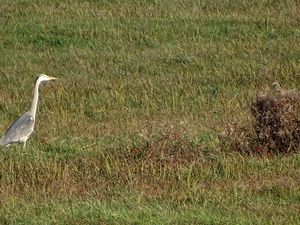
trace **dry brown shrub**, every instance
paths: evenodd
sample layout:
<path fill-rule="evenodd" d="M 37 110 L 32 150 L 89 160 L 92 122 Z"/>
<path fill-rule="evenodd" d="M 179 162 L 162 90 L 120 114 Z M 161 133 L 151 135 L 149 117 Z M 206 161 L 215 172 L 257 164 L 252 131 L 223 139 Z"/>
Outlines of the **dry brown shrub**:
<path fill-rule="evenodd" d="M 219 138 L 221 149 L 227 149 L 242 153 L 247 153 L 251 154 L 252 151 L 254 151 L 253 146 L 254 132 L 253 128 L 250 124 L 244 125 L 242 126 L 236 123 L 228 122 L 219 136 Z"/>
<path fill-rule="evenodd" d="M 146 141 L 139 146 L 135 146 L 130 148 L 126 153 L 121 155 L 121 158 L 131 165 L 140 163 L 166 167 L 171 168 L 177 168 L 184 167 L 194 162 L 194 163 L 198 162 L 202 158 L 202 151 L 197 148 L 195 148 L 189 140 L 179 133 L 175 131 L 168 131 L 168 132 L 161 134 Z"/>
<path fill-rule="evenodd" d="M 300 93 L 295 91 L 287 91 L 279 90 L 275 91 L 268 91 L 262 94 L 259 94 L 250 106 L 250 110 L 252 118 L 252 122 L 247 125 L 241 126 L 229 123 L 221 136 L 221 142 L 229 144 L 230 148 L 240 152 L 244 152 L 252 154 L 257 154 L 270 156 L 276 154 L 286 154 L 299 151 L 300 143 Z"/>
<path fill-rule="evenodd" d="M 254 118 L 254 126 L 257 140 L 258 144 L 271 153 L 282 153 L 284 154 L 297 151 L 299 150 L 300 138 L 300 94 L 295 92 L 291 92 L 287 93 L 281 93 L 274 96 L 268 95 L 261 96 L 257 97 L 256 101 L 252 104 L 251 109 L 251 113 Z"/>

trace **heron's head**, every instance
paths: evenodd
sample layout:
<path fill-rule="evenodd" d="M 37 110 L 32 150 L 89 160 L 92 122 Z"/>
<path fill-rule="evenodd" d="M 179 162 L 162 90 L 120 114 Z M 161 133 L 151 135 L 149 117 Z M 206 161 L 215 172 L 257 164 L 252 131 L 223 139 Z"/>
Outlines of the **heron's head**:
<path fill-rule="evenodd" d="M 40 74 L 37 78 L 36 82 L 40 82 L 39 83 L 44 81 L 48 81 L 57 79 L 57 78 L 49 76 L 44 74 Z"/>

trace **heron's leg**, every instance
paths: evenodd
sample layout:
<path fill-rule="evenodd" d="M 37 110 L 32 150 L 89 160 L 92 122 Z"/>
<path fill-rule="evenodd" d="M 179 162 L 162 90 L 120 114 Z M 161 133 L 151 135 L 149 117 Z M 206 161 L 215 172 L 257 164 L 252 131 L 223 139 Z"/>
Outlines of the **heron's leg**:
<path fill-rule="evenodd" d="M 26 146 L 26 141 L 24 141 L 23 144 L 23 148 L 21 149 L 25 150 Z"/>

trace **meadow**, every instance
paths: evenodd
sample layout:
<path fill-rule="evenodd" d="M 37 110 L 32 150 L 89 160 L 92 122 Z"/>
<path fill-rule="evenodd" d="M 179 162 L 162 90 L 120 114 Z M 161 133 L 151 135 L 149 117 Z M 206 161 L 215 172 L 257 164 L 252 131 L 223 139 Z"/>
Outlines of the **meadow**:
<path fill-rule="evenodd" d="M 252 119 L 249 106 L 260 91 L 268 88 L 272 82 L 277 81 L 285 88 L 300 90 L 300 3 L 296 0 L 205 0 L 201 1 L 187 0 L 88 0 L 16 0 L 0 0 L 0 132 L 4 133 L 12 121 L 29 109 L 36 74 L 44 73 L 60 79 L 41 87 L 37 121 L 34 133 L 28 142 L 26 151 L 17 145 L 1 149 L 0 154 L 0 224 L 300 224 L 300 154 L 266 156 L 248 155 L 236 152 L 219 139 L 220 135 L 228 124 L 250 124 Z"/>

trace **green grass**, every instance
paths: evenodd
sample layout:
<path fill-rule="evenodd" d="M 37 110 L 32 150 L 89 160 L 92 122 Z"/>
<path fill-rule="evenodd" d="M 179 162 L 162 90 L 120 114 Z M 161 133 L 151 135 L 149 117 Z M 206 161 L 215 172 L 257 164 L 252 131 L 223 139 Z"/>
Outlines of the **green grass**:
<path fill-rule="evenodd" d="M 249 104 L 259 92 L 276 80 L 286 88 L 300 89 L 300 32 L 299 17 L 300 6 L 297 0 L 272 1 L 240 0 L 227 1 L 131 0 L 118 1 L 94 0 L 33 1 L 29 0 L 15 1 L 1 0 L 0 8 L 0 129 L 3 134 L 8 125 L 30 106 L 34 78 L 39 72 L 61 78 L 55 82 L 42 86 L 35 132 L 28 142 L 26 151 L 22 151 L 18 145 L 0 151 L 0 224 L 227 224 L 300 224 L 299 154 L 282 157 L 263 158 L 240 155 L 222 145 L 218 138 L 228 121 L 245 124 L 249 121 Z"/>

